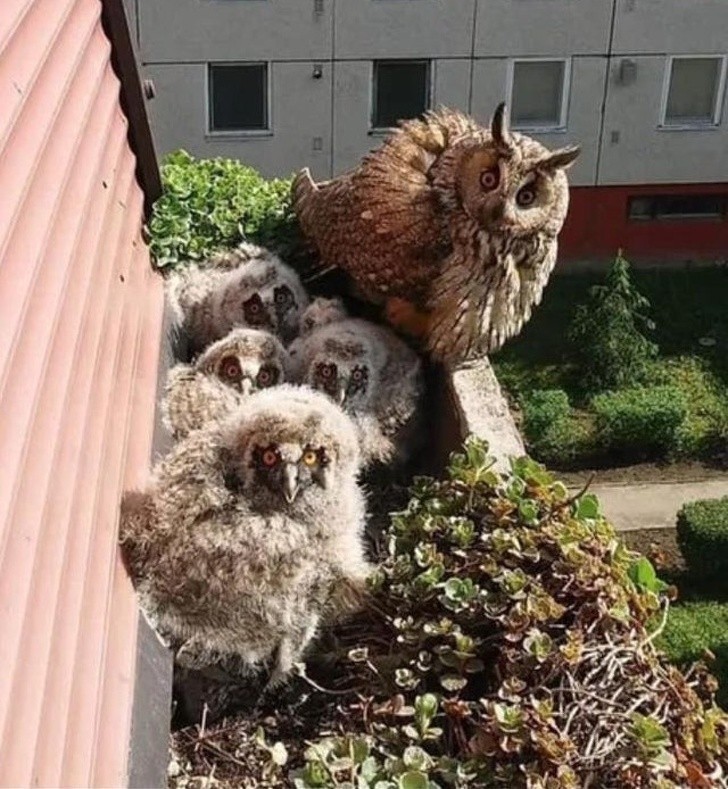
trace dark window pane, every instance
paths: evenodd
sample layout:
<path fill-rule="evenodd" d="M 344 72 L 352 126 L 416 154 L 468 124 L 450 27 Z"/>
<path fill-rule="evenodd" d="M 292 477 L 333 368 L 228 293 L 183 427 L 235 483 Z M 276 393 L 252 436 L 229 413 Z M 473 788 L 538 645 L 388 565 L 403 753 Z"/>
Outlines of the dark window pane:
<path fill-rule="evenodd" d="M 214 131 L 259 130 L 268 128 L 267 107 L 267 64 L 234 65 L 210 64 L 209 70 L 210 114 L 210 129 Z"/>
<path fill-rule="evenodd" d="M 521 61 L 514 64 L 512 96 L 511 118 L 514 126 L 531 126 L 558 127 L 561 122 L 561 110 L 563 98 L 565 63 L 561 61 Z"/>
<path fill-rule="evenodd" d="M 727 195 L 663 195 L 661 196 L 643 196 L 631 198 L 629 202 L 628 214 L 630 219 L 637 220 L 722 219 L 726 216 Z"/>
<path fill-rule="evenodd" d="M 386 128 L 395 126 L 398 120 L 410 119 L 420 115 L 429 107 L 429 61 L 379 61 L 374 63 L 374 107 L 372 123 L 374 128 Z"/>
<path fill-rule="evenodd" d="M 672 61 L 672 66 L 666 111 L 665 122 L 669 124 L 692 123 L 713 123 L 721 64 L 721 58 L 680 58 Z"/>

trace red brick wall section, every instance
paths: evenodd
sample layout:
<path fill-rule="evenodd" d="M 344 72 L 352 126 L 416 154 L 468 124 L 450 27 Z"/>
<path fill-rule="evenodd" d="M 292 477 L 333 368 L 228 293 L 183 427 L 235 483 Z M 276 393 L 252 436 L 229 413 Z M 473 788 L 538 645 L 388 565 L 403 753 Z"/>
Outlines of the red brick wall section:
<path fill-rule="evenodd" d="M 133 688 L 137 607 L 117 551 L 118 504 L 122 488 L 143 482 L 150 456 L 163 302 L 161 282 L 152 269 L 141 233 L 143 193 L 135 178 L 136 158 L 127 141 L 128 121 L 119 103 L 120 84 L 110 64 L 111 44 L 101 28 L 101 0 L 1 0 L 0 15 L 0 487 L 0 786 L 125 786 Z"/>

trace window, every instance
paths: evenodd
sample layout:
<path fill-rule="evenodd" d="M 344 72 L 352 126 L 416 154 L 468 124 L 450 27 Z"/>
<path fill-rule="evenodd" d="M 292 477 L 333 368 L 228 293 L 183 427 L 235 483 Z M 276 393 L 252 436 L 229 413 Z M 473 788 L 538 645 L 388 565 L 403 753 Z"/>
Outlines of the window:
<path fill-rule="evenodd" d="M 410 119 L 419 116 L 430 106 L 430 61 L 374 61 L 373 84 L 372 129 L 385 129 L 395 126 L 398 120 Z"/>
<path fill-rule="evenodd" d="M 511 63 L 510 76 L 510 109 L 511 123 L 514 128 L 527 129 L 558 129 L 566 127 L 566 114 L 570 75 L 570 62 L 566 60 L 516 60 Z"/>
<path fill-rule="evenodd" d="M 209 109 L 209 131 L 216 132 L 263 131 L 269 129 L 268 108 L 268 69 L 266 64 L 229 64 L 209 64 L 208 71 Z"/>
<path fill-rule="evenodd" d="M 680 127 L 713 126 L 719 123 L 725 77 L 725 57 L 673 57 L 668 59 L 663 100 L 662 125 Z"/>
<path fill-rule="evenodd" d="M 659 220 L 724 219 L 726 215 L 726 208 L 728 204 L 728 195 L 662 195 L 660 196 L 642 196 L 630 198 L 628 210 L 629 219 L 638 221 Z"/>

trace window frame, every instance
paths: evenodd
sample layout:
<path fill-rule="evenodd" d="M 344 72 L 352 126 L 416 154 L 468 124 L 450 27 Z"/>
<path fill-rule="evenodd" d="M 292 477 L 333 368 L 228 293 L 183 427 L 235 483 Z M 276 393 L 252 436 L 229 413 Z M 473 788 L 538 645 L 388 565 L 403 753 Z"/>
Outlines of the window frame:
<path fill-rule="evenodd" d="M 517 57 L 508 59 L 506 93 L 508 105 L 509 124 L 515 131 L 540 133 L 538 132 L 563 133 L 568 130 L 568 119 L 571 91 L 572 69 L 573 57 Z M 513 96 L 516 64 L 525 62 L 548 63 L 555 62 L 564 63 L 561 103 L 557 125 L 531 124 L 516 124 L 512 118 Z"/>
<path fill-rule="evenodd" d="M 630 223 L 643 224 L 666 223 L 722 223 L 728 219 L 728 195 L 720 192 L 714 193 L 700 193 L 640 194 L 629 195 L 627 203 L 627 219 Z M 661 213 L 658 209 L 660 200 L 667 200 L 671 198 L 707 198 L 714 199 L 720 203 L 722 210 L 717 213 Z M 649 200 L 655 203 L 649 215 L 632 215 L 632 203 L 636 200 Z"/>
<path fill-rule="evenodd" d="M 434 94 L 435 74 L 435 59 L 431 58 L 376 58 L 371 61 L 369 85 L 369 126 L 368 133 L 375 136 L 388 134 L 398 127 L 383 127 L 374 125 L 374 118 L 376 110 L 377 92 L 377 64 L 404 63 L 426 64 L 426 105 L 424 111 L 431 109 Z"/>
<path fill-rule="evenodd" d="M 726 77 L 726 69 L 728 62 L 728 56 L 724 54 L 682 54 L 678 55 L 666 55 L 659 117 L 658 129 L 666 131 L 689 131 L 714 130 L 721 126 L 725 99 Z M 710 122 L 702 121 L 689 123 L 684 121 L 673 123 L 668 122 L 666 115 L 674 60 L 695 60 L 697 59 L 708 60 L 719 60 L 720 64 L 712 118 Z"/>
<path fill-rule="evenodd" d="M 206 73 L 205 86 L 205 138 L 211 138 L 242 139 L 268 137 L 273 136 L 272 87 L 273 78 L 271 61 L 262 60 L 250 61 L 206 61 L 205 66 Z M 264 100 L 265 118 L 266 124 L 264 128 L 256 129 L 226 129 L 220 130 L 212 128 L 212 74 L 214 66 L 264 66 L 265 81 Z"/>

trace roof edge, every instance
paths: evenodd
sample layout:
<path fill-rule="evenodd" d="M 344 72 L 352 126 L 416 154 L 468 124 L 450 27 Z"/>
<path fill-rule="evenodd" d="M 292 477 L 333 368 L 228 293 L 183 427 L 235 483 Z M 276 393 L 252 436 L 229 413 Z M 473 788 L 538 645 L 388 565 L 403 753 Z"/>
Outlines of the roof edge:
<path fill-rule="evenodd" d="M 111 62 L 120 82 L 120 103 L 129 121 L 128 141 L 136 156 L 136 176 L 144 192 L 144 208 L 145 218 L 149 218 L 153 204 L 162 192 L 162 182 L 144 98 L 136 54 L 130 32 L 123 0 L 101 0 L 102 6 L 101 22 L 105 32 L 112 44 Z"/>

